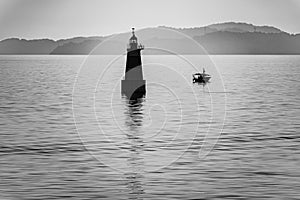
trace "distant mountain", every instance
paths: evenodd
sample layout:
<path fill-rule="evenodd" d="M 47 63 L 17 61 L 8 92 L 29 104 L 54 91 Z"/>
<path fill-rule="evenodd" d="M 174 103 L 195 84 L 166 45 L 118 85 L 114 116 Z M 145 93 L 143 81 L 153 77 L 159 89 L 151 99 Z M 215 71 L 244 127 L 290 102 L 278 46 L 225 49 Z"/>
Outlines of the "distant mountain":
<path fill-rule="evenodd" d="M 15 38 L 10 38 L 12 39 L 7 39 L 0 42 L 0 54 L 48 54 L 54 50 L 57 46 L 57 44 L 55 41 L 47 39 L 33 40 L 27 40 Z"/>
<path fill-rule="evenodd" d="M 295 35 L 291 35 L 283 32 L 279 33 L 271 33 L 253 32 L 239 33 L 227 32 L 224 31 L 220 32 L 216 32 L 204 35 L 205 36 L 199 36 L 193 37 L 197 42 L 203 46 L 206 51 L 211 54 L 300 54 L 300 34 Z"/>
<path fill-rule="evenodd" d="M 200 36 L 210 33 L 219 31 L 217 29 L 208 27 L 207 26 L 205 27 L 186 28 L 176 28 L 164 26 L 160 26 L 159 28 L 174 30 L 174 31 L 179 32 L 188 36 L 192 37 L 196 36 Z"/>
<path fill-rule="evenodd" d="M 58 45 L 63 45 L 69 43 L 81 43 L 87 40 L 103 40 L 104 37 L 94 36 L 90 37 L 77 37 L 66 39 L 61 39 L 57 41 Z"/>
<path fill-rule="evenodd" d="M 213 29 L 214 29 L 218 31 L 235 32 L 253 32 L 270 33 L 280 33 L 284 32 L 279 29 L 271 26 L 256 26 L 251 24 L 243 23 L 228 22 L 226 23 L 213 24 L 206 27 Z"/>
<path fill-rule="evenodd" d="M 146 28 L 138 31 L 137 34 L 139 41 L 146 46 L 144 54 L 170 54 L 174 53 L 183 54 L 203 54 L 207 52 L 211 54 L 300 54 L 300 34 L 295 35 L 287 33 L 277 28 L 269 26 L 257 26 L 250 24 L 229 22 L 227 23 L 213 24 L 205 27 L 185 28 L 175 28 L 163 26 L 155 28 Z M 64 39 L 56 41 L 47 39 L 33 40 L 28 40 L 13 38 L 0 41 L 0 54 L 52 54 L 57 55 L 76 54 L 80 55 L 95 54 L 122 54 L 126 52 L 126 45 L 131 35 L 129 32 L 102 37 L 77 37 L 68 39 Z"/>
<path fill-rule="evenodd" d="M 222 23 L 209 25 L 204 27 L 186 28 L 175 28 L 163 26 L 158 27 L 161 28 L 165 28 L 174 30 L 185 34 L 191 37 L 199 36 L 215 32 L 225 31 L 228 32 L 242 32 L 240 33 L 247 32 L 251 32 L 272 33 L 280 33 L 284 32 L 277 28 L 270 26 L 257 26 L 250 24 L 245 23 L 225 22 L 227 23 Z"/>
<path fill-rule="evenodd" d="M 51 54 L 58 55 L 69 54 L 84 55 L 89 54 L 100 42 L 101 44 L 101 40 L 97 39 L 92 40 L 90 39 L 83 39 L 76 42 L 77 41 L 70 40 L 70 41 L 58 46 L 50 52 L 48 53 Z"/>

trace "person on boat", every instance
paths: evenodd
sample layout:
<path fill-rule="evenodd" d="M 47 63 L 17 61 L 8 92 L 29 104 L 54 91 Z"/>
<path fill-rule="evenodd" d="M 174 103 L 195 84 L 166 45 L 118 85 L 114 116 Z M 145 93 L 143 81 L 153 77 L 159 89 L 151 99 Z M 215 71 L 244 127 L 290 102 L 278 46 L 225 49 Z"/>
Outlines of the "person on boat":
<path fill-rule="evenodd" d="M 203 75 L 201 73 L 199 76 L 199 82 L 203 83 L 204 81 Z"/>

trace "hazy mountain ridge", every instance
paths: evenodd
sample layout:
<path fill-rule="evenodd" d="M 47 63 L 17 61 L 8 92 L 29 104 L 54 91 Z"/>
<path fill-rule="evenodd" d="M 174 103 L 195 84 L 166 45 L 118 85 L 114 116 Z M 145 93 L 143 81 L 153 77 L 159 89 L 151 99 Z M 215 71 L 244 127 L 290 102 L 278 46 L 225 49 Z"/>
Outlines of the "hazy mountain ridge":
<path fill-rule="evenodd" d="M 300 54 L 300 35 L 289 34 L 277 28 L 269 26 L 255 26 L 251 24 L 228 22 L 226 23 L 213 24 L 205 27 L 185 28 L 175 28 L 163 26 L 156 28 L 148 28 L 140 30 L 137 33 L 140 42 L 147 47 L 155 47 L 159 49 L 166 49 L 172 52 L 183 54 L 202 54 L 206 52 L 213 54 Z M 96 54 L 123 54 L 126 50 L 126 45 L 131 34 L 129 32 L 102 37 L 98 36 L 90 37 L 77 37 L 68 39 L 64 39 L 55 41 L 50 39 L 28 40 L 13 38 L 0 41 L 0 54 L 53 54 L 60 55 L 73 54 L 84 55 L 89 54 L 97 45 L 101 44 L 101 48 L 97 48 L 91 53 Z M 147 49 L 144 54 L 165 54 L 166 52 Z M 198 42 L 204 49 L 199 51 L 199 46 L 192 44 L 186 35 Z"/>
<path fill-rule="evenodd" d="M 88 41 L 102 41 L 100 40 L 104 37 L 98 37 L 96 36 L 92 37 L 76 37 L 74 38 L 57 40 L 57 41 L 49 39 L 38 39 L 30 40 L 15 38 L 11 38 L 0 41 L 0 54 L 4 55 L 5 54 L 9 54 L 7 55 L 14 54 L 39 54 L 43 55 L 43 54 L 47 55 L 49 54 L 58 48 L 60 49 L 65 47 L 70 50 L 70 45 L 71 47 L 73 43 L 73 47 L 76 48 L 80 47 L 82 44 L 84 48 L 85 47 L 87 42 L 88 43 L 92 43 Z M 90 52 L 85 48 L 81 50 L 79 49 L 75 49 L 69 52 L 70 53 L 61 51 L 61 53 L 66 54 L 72 54 L 72 52 L 81 53 L 79 52 L 88 53 Z"/>
<path fill-rule="evenodd" d="M 0 42 L 0 54 L 48 54 L 55 49 L 58 45 L 56 41 L 48 39 L 30 40 L 21 39 L 15 38 L 9 38 L 11 39 L 6 39 Z"/>
<path fill-rule="evenodd" d="M 70 41 L 58 46 L 49 53 L 50 54 L 62 55 L 67 54 L 85 55 L 90 53 L 92 49 L 93 49 L 102 41 L 99 39 L 94 39 L 86 38 L 82 40 L 75 40 L 70 39 Z"/>
<path fill-rule="evenodd" d="M 242 32 L 240 33 L 247 32 L 252 32 L 273 33 L 278 33 L 285 32 L 277 28 L 270 26 L 257 26 L 252 24 L 244 23 L 228 22 L 224 22 L 226 23 L 222 23 L 214 24 L 202 27 L 186 28 L 176 28 L 164 26 L 160 26 L 161 28 L 165 28 L 174 30 L 188 35 L 192 37 L 204 35 L 210 33 L 222 31 L 231 32 Z"/>
<path fill-rule="evenodd" d="M 244 23 L 227 22 L 225 23 L 221 23 L 209 25 L 208 27 L 211 28 L 215 29 L 219 31 L 236 32 L 253 32 L 270 33 L 282 33 L 283 31 L 277 28 L 270 26 L 257 26 L 252 24 Z"/>
<path fill-rule="evenodd" d="M 295 35 L 291 35 L 283 32 L 279 33 L 272 33 L 250 32 L 243 33 L 223 32 L 214 32 L 203 36 L 199 36 L 193 37 L 197 42 L 203 46 L 206 51 L 211 54 L 300 54 L 300 34 Z"/>

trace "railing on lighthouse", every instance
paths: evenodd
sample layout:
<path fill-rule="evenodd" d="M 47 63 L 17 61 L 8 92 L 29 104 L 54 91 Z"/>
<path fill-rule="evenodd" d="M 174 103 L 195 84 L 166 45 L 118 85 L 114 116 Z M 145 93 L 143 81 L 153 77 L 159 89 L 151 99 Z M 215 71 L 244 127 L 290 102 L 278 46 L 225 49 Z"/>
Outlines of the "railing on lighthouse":
<path fill-rule="evenodd" d="M 135 28 L 132 28 L 132 36 L 129 40 L 129 42 L 127 46 L 127 51 L 132 51 L 137 49 L 142 50 L 144 49 L 144 45 L 140 44 L 138 44 L 138 41 L 136 36 L 135 35 Z"/>

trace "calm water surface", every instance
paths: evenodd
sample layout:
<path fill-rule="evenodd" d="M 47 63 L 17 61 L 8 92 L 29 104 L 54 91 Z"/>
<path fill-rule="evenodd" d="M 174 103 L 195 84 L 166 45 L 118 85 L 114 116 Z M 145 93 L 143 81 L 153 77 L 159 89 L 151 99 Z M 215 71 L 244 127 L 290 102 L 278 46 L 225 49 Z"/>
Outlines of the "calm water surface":
<path fill-rule="evenodd" d="M 189 199 L 298 199 L 300 195 L 300 120 L 300 56 L 211 56 L 212 61 L 200 56 L 187 56 L 183 59 L 173 56 L 143 56 L 144 74 L 147 83 L 147 93 L 146 98 L 131 102 L 120 94 L 120 80 L 123 74 L 125 58 L 121 57 L 114 60 L 114 56 L 93 56 L 87 59 L 83 56 L 0 56 L 0 106 L 0 199 Z M 206 71 L 212 75 L 211 83 L 204 86 L 191 83 L 191 74 L 197 71 L 194 66 L 206 66 Z"/>

